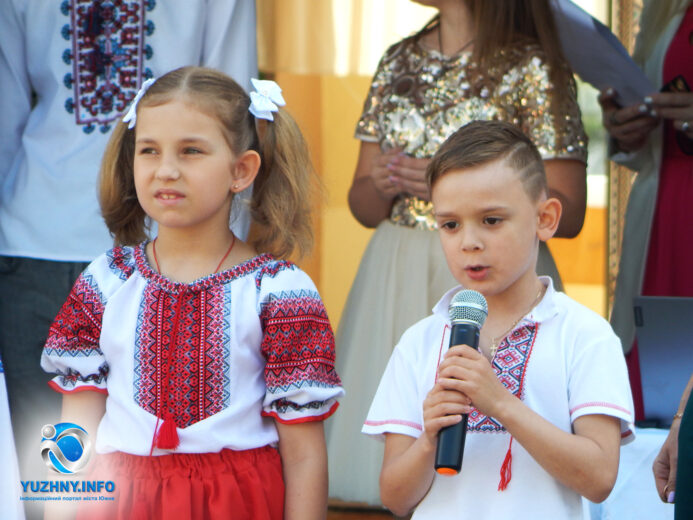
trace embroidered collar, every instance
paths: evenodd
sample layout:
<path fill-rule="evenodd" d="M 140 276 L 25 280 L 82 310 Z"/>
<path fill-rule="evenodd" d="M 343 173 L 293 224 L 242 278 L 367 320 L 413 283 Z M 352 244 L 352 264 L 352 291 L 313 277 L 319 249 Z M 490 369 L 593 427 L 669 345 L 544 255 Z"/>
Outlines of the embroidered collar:
<path fill-rule="evenodd" d="M 214 286 L 226 283 L 236 278 L 239 278 L 256 271 L 265 265 L 276 260 L 271 254 L 267 253 L 261 254 L 245 261 L 229 269 L 208 275 L 200 278 L 190 283 L 176 282 L 162 275 L 152 268 L 146 256 L 145 248 L 149 240 L 146 240 L 134 248 L 134 256 L 136 268 L 145 279 L 160 286 L 165 290 L 172 293 L 179 293 L 188 291 L 195 292 L 210 288 Z"/>

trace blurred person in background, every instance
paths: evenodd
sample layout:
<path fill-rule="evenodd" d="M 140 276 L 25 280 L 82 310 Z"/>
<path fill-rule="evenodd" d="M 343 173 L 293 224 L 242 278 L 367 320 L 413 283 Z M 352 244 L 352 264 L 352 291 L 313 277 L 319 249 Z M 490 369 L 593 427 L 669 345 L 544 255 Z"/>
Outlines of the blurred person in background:
<path fill-rule="evenodd" d="M 633 310 L 633 299 L 636 295 L 693 297 L 693 274 L 690 259 L 693 255 L 693 243 L 688 239 L 693 218 L 693 94 L 690 90 L 693 86 L 693 2 L 689 0 L 674 0 L 667 2 L 646 0 L 643 7 L 640 28 L 633 57 L 658 91 L 636 105 L 621 107 L 615 102 L 613 89 L 605 89 L 599 97 L 603 112 L 603 122 L 611 137 L 612 159 L 637 172 L 631 191 L 626 212 L 621 256 L 611 319 L 612 326 L 621 339 L 626 354 L 637 420 L 644 419 L 642 391 Z"/>

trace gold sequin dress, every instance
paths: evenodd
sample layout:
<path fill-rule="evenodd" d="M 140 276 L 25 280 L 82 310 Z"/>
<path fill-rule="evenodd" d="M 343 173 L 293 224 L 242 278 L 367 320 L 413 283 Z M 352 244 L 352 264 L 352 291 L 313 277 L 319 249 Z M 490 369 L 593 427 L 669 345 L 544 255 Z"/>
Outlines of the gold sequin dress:
<path fill-rule="evenodd" d="M 571 83 L 566 105 L 561 107 L 562 129 L 555 124 L 548 66 L 538 45 L 530 43 L 503 50 L 483 74 L 472 60 L 471 52 L 465 51 L 450 58 L 421 45 L 420 33 L 391 46 L 378 65 L 355 136 L 362 141 L 379 143 L 382 150 L 401 146 L 407 154 L 419 158 L 430 157 L 451 133 L 472 120 L 502 120 L 515 123 L 534 141 L 544 159 L 577 159 L 586 162 L 586 140 L 576 99 L 575 84 Z M 427 315 L 445 291 L 458 284 L 448 270 L 435 228 L 431 204 L 412 196 L 401 196 L 393 203 L 390 218 L 378 226 L 364 254 L 338 329 L 337 344 L 337 364 L 346 392 L 338 413 L 327 424 L 330 477 L 330 496 L 341 500 L 380 504 L 378 478 L 382 461 L 383 446 L 359 433 L 371 401 L 394 346 L 405 329 Z M 561 280 L 548 250 L 542 243 L 537 270 L 541 274 L 549 274 L 558 285 Z"/>

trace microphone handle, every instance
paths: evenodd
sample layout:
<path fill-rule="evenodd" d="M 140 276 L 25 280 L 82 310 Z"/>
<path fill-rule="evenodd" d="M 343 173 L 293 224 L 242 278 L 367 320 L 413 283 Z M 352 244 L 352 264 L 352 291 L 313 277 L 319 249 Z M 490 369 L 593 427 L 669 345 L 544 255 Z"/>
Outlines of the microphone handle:
<path fill-rule="evenodd" d="M 454 475 L 460 472 L 465 441 L 468 418 L 467 414 L 462 414 L 462 420 L 458 423 L 443 428 L 439 431 L 434 467 L 437 472 L 442 475 Z M 449 347 L 461 344 L 465 344 L 477 349 L 479 341 L 479 328 L 476 324 L 466 323 L 460 323 L 452 325 Z"/>

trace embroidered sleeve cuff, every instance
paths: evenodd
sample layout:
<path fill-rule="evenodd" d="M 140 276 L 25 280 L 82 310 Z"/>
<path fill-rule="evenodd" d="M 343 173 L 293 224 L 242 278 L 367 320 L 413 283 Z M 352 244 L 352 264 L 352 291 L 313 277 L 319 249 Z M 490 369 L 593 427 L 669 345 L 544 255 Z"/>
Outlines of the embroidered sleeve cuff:
<path fill-rule="evenodd" d="M 64 394 L 70 394 L 85 391 L 94 391 L 108 395 L 108 391 L 105 386 L 105 383 L 103 386 L 99 386 L 91 384 L 80 384 L 69 387 L 66 387 L 60 384 L 58 380 L 60 376 L 59 376 L 48 382 L 48 385 L 55 391 Z"/>
<path fill-rule="evenodd" d="M 295 424 L 325 420 L 335 412 L 339 404 L 335 399 L 317 403 L 311 403 L 307 406 L 299 407 L 289 402 L 282 404 L 273 405 L 270 409 L 263 410 L 262 415 L 266 417 L 270 417 L 284 424 Z"/>
<path fill-rule="evenodd" d="M 376 420 L 368 418 L 365 422 L 362 428 L 362 433 L 375 436 L 378 440 L 385 441 L 384 433 L 394 433 L 401 434 L 416 438 L 420 436 L 423 430 L 423 426 L 417 422 L 395 419 Z"/>
<path fill-rule="evenodd" d="M 71 393 L 76 391 L 91 390 L 101 391 L 107 394 L 107 388 L 106 383 L 109 370 L 108 366 L 102 358 L 94 358 L 87 360 L 75 358 L 69 366 L 60 358 L 52 358 L 44 353 L 41 362 L 41 366 L 47 372 L 57 374 L 48 384 L 55 390 L 62 393 Z"/>
<path fill-rule="evenodd" d="M 339 392 L 327 399 L 323 400 L 314 400 L 300 404 L 286 398 L 276 399 L 263 408 L 262 415 L 266 417 L 272 417 L 280 422 L 289 424 L 316 421 L 322 421 L 326 419 L 336 411 L 338 406 L 337 397 L 341 397 L 345 392 L 339 387 Z"/>
<path fill-rule="evenodd" d="M 590 402 L 578 405 L 570 410 L 571 422 L 582 416 L 589 415 L 605 415 L 615 417 L 620 420 L 621 432 L 621 446 L 632 442 L 635 438 L 635 433 L 633 412 L 627 408 L 615 404 L 603 402 Z"/>
<path fill-rule="evenodd" d="M 332 414 L 336 408 L 336 400 L 344 395 L 344 391 L 337 378 L 334 383 L 330 383 L 315 381 L 310 382 L 304 381 L 298 385 L 293 384 L 282 387 L 267 388 L 263 404 L 263 415 L 273 417 L 284 422 L 292 422 L 306 418 L 306 420 L 321 420 Z"/>
<path fill-rule="evenodd" d="M 285 389 L 278 388 L 273 391 L 267 390 L 263 405 L 263 415 L 272 417 L 283 422 L 299 422 L 325 419 L 336 410 L 336 400 L 345 394 L 342 386 L 324 385 L 320 384 L 308 385 L 304 384 L 300 388 L 292 387 Z"/>

